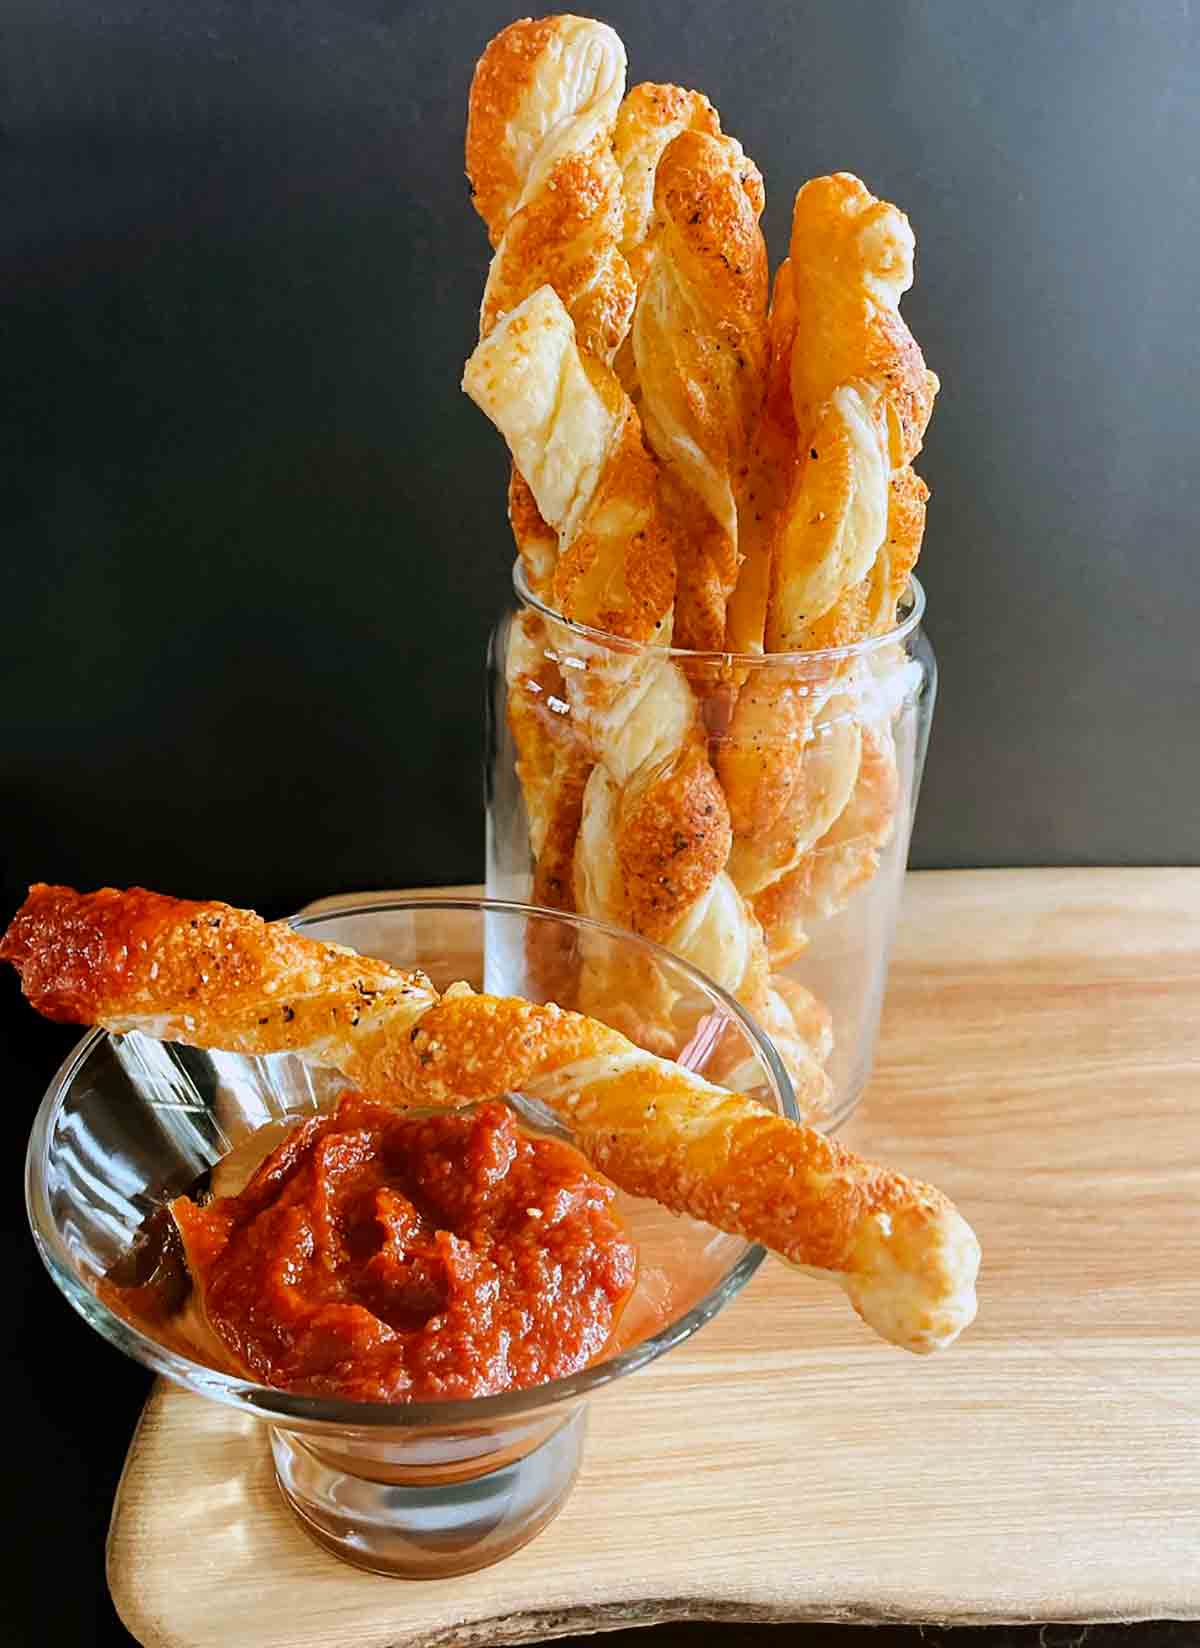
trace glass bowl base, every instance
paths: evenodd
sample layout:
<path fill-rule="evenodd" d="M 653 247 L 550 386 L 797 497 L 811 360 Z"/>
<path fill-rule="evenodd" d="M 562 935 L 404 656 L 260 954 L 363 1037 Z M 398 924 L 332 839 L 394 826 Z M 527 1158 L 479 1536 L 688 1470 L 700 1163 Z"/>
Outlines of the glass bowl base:
<path fill-rule="evenodd" d="M 276 1477 L 286 1504 L 312 1538 L 331 1554 L 361 1569 L 386 1576 L 415 1579 L 453 1577 L 492 1565 L 530 1541 L 550 1523 L 566 1503 L 578 1475 L 586 1427 L 586 1408 L 581 1406 L 538 1447 L 498 1467 L 452 1481 L 407 1483 L 376 1481 L 327 1463 L 299 1434 L 272 1427 L 270 1434 Z"/>

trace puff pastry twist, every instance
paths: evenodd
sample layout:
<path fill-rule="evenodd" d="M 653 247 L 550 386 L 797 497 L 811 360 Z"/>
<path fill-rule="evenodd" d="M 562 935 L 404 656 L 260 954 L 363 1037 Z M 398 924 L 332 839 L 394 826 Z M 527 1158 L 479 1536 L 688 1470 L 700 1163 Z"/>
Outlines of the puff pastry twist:
<path fill-rule="evenodd" d="M 694 695 L 680 667 L 664 649 L 623 649 L 600 634 L 591 643 L 563 634 L 571 666 L 561 673 L 576 735 L 595 764 L 584 791 L 574 858 L 574 898 L 579 911 L 631 927 L 689 959 L 757 1012 L 763 1011 L 768 980 L 767 957 L 759 923 L 725 872 L 731 841 L 725 798 L 708 758 L 707 739 Z M 574 500 L 602 493 L 606 518 L 616 522 L 635 552 L 636 495 L 629 490 L 624 428 L 609 418 L 607 452 L 597 437 L 605 428 L 605 403 L 574 337 L 571 318 L 554 290 L 543 286 L 476 347 L 464 373 L 464 387 L 502 432 L 545 520 L 568 536 Z M 809 1056 L 793 1072 L 804 1101 L 814 1112 L 828 1107 L 828 1081 L 816 1059 Z M 624 981 L 587 975 L 581 1000 L 592 1007 L 611 1000 Z M 619 634 L 609 599 L 599 612 L 575 612 L 596 630 Z M 658 507 L 653 489 L 643 507 Z"/>
<path fill-rule="evenodd" d="M 0 957 L 14 963 L 31 1004 L 51 1017 L 245 1053 L 290 1052 L 310 1062 L 333 1066 L 370 1090 L 424 1105 L 472 1102 L 516 1092 L 541 1100 L 569 1123 L 579 1148 L 620 1187 L 768 1246 L 791 1264 L 841 1286 L 864 1321 L 891 1342 L 922 1353 L 949 1343 L 974 1317 L 979 1244 L 967 1223 L 939 1191 L 867 1163 L 832 1140 L 635 1046 L 615 1030 L 557 1006 L 474 994 L 460 985 L 439 999 L 426 978 L 303 936 L 222 903 L 175 900 L 139 889 L 80 894 L 68 888 L 36 885 L 0 943 Z"/>
<path fill-rule="evenodd" d="M 508 512 L 533 592 L 569 617 L 630 640 L 669 639 L 671 595 L 685 644 L 720 646 L 737 565 L 737 524 L 732 477 L 748 441 L 766 362 L 766 258 L 757 220 L 763 204 L 762 179 L 701 96 L 670 87 L 636 87 L 612 119 L 625 59 L 611 31 L 569 17 L 514 24 L 488 46 L 473 81 L 467 140 L 468 172 L 496 251 L 483 304 L 480 345 L 467 366 L 463 385 L 503 432 L 515 459 Z M 625 922 L 698 962 L 760 1013 L 768 1010 L 765 950 L 757 921 L 720 871 L 730 847 L 725 802 L 708 761 L 701 722 L 676 665 L 640 665 L 596 648 L 584 679 L 570 671 L 554 683 L 535 654 L 552 652 L 542 620 L 525 614 L 513 634 L 509 660 L 509 713 L 535 854 L 535 898 Z M 619 325 L 597 326 L 595 293 L 609 292 L 598 312 L 612 319 L 631 264 L 640 294 L 623 370 L 664 468 L 662 478 L 644 446 L 637 411 L 605 364 L 621 344 Z M 569 752 L 546 712 L 560 685 L 588 753 Z M 816 1059 L 800 1057 L 794 1075 L 814 1110 L 828 1102 L 828 1084 Z M 584 1000 L 610 1003 L 627 982 L 593 973 Z M 570 887 L 564 872 L 572 831 L 578 829 Z M 614 210 L 614 172 L 624 214 Z"/>
<path fill-rule="evenodd" d="M 771 317 L 772 360 L 747 491 L 756 523 L 747 578 L 731 606 L 731 642 L 747 650 L 795 651 L 844 646 L 888 630 L 920 549 L 928 490 L 912 470 L 938 386 L 899 312 L 899 299 L 912 283 L 913 236 L 905 216 L 846 173 L 806 183 L 796 198 L 789 259 L 777 274 Z M 873 874 L 893 827 L 899 784 L 889 715 L 882 712 L 871 668 L 844 663 L 827 666 L 823 683 L 812 669 L 776 669 L 745 682 L 718 765 L 736 829 L 730 871 L 764 923 L 773 962 L 780 963 L 803 948 L 805 920 L 833 913 Z"/>
<path fill-rule="evenodd" d="M 476 206 L 495 249 L 481 307 L 481 336 L 541 285 L 552 285 L 571 313 L 582 348 L 597 360 L 608 364 L 628 332 L 634 301 L 634 281 L 620 247 L 624 210 L 621 175 L 612 151 L 613 132 L 625 87 L 626 54 L 618 35 L 602 22 L 564 15 L 512 23 L 490 42 L 476 68 L 469 99 L 466 160 Z"/>
<path fill-rule="evenodd" d="M 783 651 L 844 645 L 889 627 L 920 544 L 926 491 L 909 467 L 920 448 L 938 386 L 899 311 L 899 298 L 912 284 L 914 239 L 907 219 L 894 205 L 875 198 L 857 178 L 841 173 L 808 182 L 796 196 L 787 273 L 794 330 L 788 355 L 796 440 L 792 483 L 776 531 L 767 630 L 768 648 Z"/>
<path fill-rule="evenodd" d="M 617 368 L 641 415 L 647 440 L 661 466 L 669 505 L 679 521 L 674 639 L 684 649 L 718 651 L 724 646 L 727 603 L 739 573 L 738 522 L 735 493 L 761 403 L 767 362 L 767 256 L 759 222 L 765 201 L 761 175 L 736 140 L 722 133 L 717 113 L 702 95 L 671 86 L 642 85 L 631 91 L 620 108 L 613 145 L 625 182 L 626 211 L 623 249 L 638 284 L 629 344 L 618 358 Z"/>

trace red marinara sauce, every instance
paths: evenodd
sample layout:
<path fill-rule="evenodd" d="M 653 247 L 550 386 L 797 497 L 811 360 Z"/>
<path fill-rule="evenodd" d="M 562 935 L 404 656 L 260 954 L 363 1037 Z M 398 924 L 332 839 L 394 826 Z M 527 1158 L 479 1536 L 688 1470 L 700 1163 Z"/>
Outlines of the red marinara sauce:
<path fill-rule="evenodd" d="M 184 1196 L 170 1204 L 209 1325 L 247 1372 L 258 1381 L 297 1392 L 387 1402 L 467 1398 L 535 1385 L 579 1370 L 601 1352 L 634 1285 L 637 1249 L 611 1207 L 615 1191 L 572 1146 L 524 1133 L 508 1106 L 489 1102 L 476 1110 L 415 1117 L 349 1092 L 332 1112 L 303 1122 L 264 1160 L 242 1193 L 200 1206 Z"/>

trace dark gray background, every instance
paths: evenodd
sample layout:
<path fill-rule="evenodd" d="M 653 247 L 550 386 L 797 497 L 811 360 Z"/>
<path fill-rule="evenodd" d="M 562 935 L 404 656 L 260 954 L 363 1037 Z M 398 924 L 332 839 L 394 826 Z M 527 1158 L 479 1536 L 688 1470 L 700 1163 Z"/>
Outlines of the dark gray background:
<path fill-rule="evenodd" d="M 485 237 L 469 206 L 460 153 L 467 86 L 476 53 L 511 13 L 495 0 L 438 5 L 349 0 L 0 0 L 0 226 L 4 643 L 0 653 L 0 918 L 35 877 L 223 896 L 277 914 L 328 890 L 478 877 L 482 866 L 481 705 L 484 637 L 507 595 L 506 463 L 498 438 L 457 389 L 485 271 Z M 944 385 L 922 466 L 935 491 L 922 569 L 944 678 L 913 858 L 923 865 L 1197 861 L 1197 407 L 1200 259 L 1200 42 L 1187 0 L 1027 4 L 982 0 L 622 0 L 603 9 L 625 36 L 634 75 L 703 87 L 767 174 L 770 246 L 781 254 L 793 191 L 806 176 L 843 166 L 906 208 L 918 233 L 918 281 L 906 311 Z M 104 1593 L 101 1545 L 113 1488 L 146 1381 L 71 1315 L 42 1275 L 24 1227 L 18 1167 L 34 1101 L 73 1035 L 35 1019 L 0 979 L 3 1192 L 0 1197 L 12 1344 L 0 1365 L 0 1402 L 9 1421 L 6 1641 L 122 1641 Z M 636 1638 L 689 1645 L 708 1635 L 696 1627 Z"/>
<path fill-rule="evenodd" d="M 486 265 L 462 170 L 463 111 L 474 57 L 511 12 L 495 0 L 436 5 L 367 0 L 7 0 L 4 171 L 7 616 L 0 689 L 0 777 L 10 905 L 30 877 L 147 883 L 283 909 L 319 892 L 374 884 L 475 878 L 481 870 L 481 673 L 488 624 L 505 601 L 509 560 L 501 442 L 457 388 Z M 781 254 L 793 190 L 807 175 L 847 167 L 908 210 L 918 233 L 918 279 L 906 311 L 944 385 L 921 466 L 935 491 L 922 567 L 944 679 L 914 853 L 918 865 L 1195 861 L 1197 853 L 1197 423 L 1200 103 L 1196 21 L 1183 1 L 1076 4 L 623 0 L 604 9 L 628 43 L 632 78 L 673 78 L 705 88 L 767 175 L 770 247 Z"/>

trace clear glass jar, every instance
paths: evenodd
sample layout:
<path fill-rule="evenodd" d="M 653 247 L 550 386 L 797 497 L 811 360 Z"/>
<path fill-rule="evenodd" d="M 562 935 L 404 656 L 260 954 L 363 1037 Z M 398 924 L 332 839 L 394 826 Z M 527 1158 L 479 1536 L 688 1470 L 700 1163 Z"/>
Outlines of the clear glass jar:
<path fill-rule="evenodd" d="M 34 1121 L 26 1161 L 26 1203 L 36 1244 L 54 1280 L 88 1323 L 123 1352 L 195 1393 L 265 1421 L 282 1499 L 313 1539 L 349 1563 L 381 1573 L 421 1579 L 463 1573 L 496 1562 L 534 1537 L 566 1502 L 581 1463 L 589 1398 L 681 1344 L 736 1296 L 766 1255 L 760 1246 L 621 1191 L 614 1204 L 638 1246 L 637 1284 L 602 1355 L 578 1373 L 540 1386 L 467 1400 L 386 1404 L 294 1394 L 254 1383 L 209 1365 L 183 1328 L 152 1338 L 115 1309 L 104 1279 L 146 1283 L 172 1263 L 163 1204 L 181 1192 L 203 1193 L 213 1167 L 268 1122 L 288 1126 L 345 1090 L 345 1078 L 286 1055 L 255 1058 L 159 1043 L 138 1033 L 117 1037 L 95 1029 L 85 1036 L 56 1075 Z M 348 900 L 292 923 L 308 934 L 399 965 L 421 967 L 439 989 L 461 979 L 480 989 L 545 1000 L 537 975 L 590 967 L 636 979 L 655 1002 L 669 995 L 692 1032 L 683 1062 L 705 1076 L 737 1063 L 749 1093 L 781 1115 L 798 1115 L 787 1076 L 770 1044 L 739 1008 L 693 969 L 655 946 L 579 918 L 476 900 Z M 570 1138 L 552 1112 L 513 1095 L 528 1124 Z M 187 1277 L 170 1276 L 186 1299 Z"/>
<path fill-rule="evenodd" d="M 853 1110 L 871 1074 L 891 944 L 936 692 L 935 655 L 921 627 L 925 594 L 913 578 L 889 633 L 853 645 L 799 654 L 705 654 L 628 642 L 563 619 L 532 595 L 519 562 L 513 572 L 518 608 L 497 625 L 489 651 L 487 786 L 487 892 L 622 924 L 667 946 L 736 997 L 770 1033 L 794 1083 L 801 1111 L 820 1127 L 836 1128 Z M 560 1001 L 620 1023 L 627 978 L 600 978 L 595 968 L 558 980 Z M 670 1057 L 690 1033 L 673 1020 L 670 1002 L 648 1018 L 642 991 L 639 1023 L 630 1014 L 620 1028 Z"/>

